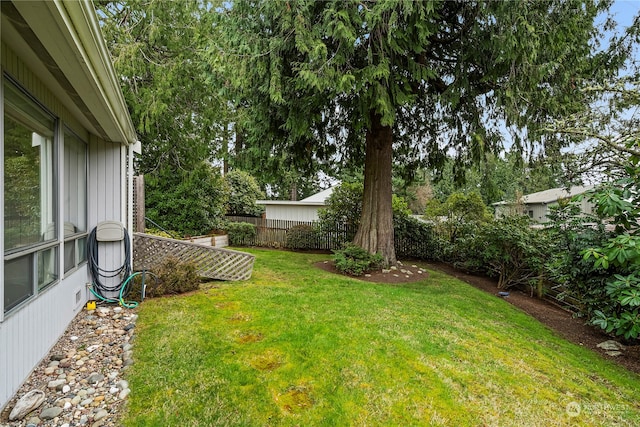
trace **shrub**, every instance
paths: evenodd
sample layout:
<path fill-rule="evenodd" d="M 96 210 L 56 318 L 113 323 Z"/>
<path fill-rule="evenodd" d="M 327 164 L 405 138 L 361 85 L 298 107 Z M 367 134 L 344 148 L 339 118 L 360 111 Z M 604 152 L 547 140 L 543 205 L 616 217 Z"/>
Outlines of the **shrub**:
<path fill-rule="evenodd" d="M 250 216 L 260 216 L 264 211 L 264 207 L 256 205 L 256 201 L 265 197 L 257 182 L 253 176 L 241 170 L 231 170 L 224 178 L 229 191 L 229 197 L 227 209 L 227 215 Z"/>
<path fill-rule="evenodd" d="M 317 247 L 318 231 L 310 225 L 300 224 L 289 229 L 286 234 L 286 240 L 285 247 L 292 249 L 299 249 L 303 250 L 316 249 Z"/>
<path fill-rule="evenodd" d="M 166 295 L 179 294 L 196 290 L 199 288 L 200 279 L 197 273 L 195 264 L 183 262 L 172 256 L 168 256 L 164 260 L 154 272 L 159 281 L 147 280 L 146 297 L 156 297 Z"/>
<path fill-rule="evenodd" d="M 145 234 L 148 234 L 161 237 L 170 238 L 179 238 L 177 237 L 181 235 L 178 232 L 171 230 L 164 231 L 157 228 L 149 228 L 145 229 Z"/>
<path fill-rule="evenodd" d="M 440 258 L 441 252 L 439 240 L 434 231 L 433 225 L 418 220 L 409 216 L 394 215 L 394 228 L 396 255 L 402 257 L 410 257 L 429 260 L 435 260 Z"/>
<path fill-rule="evenodd" d="M 326 207 L 319 209 L 318 213 L 321 229 L 327 232 L 332 232 L 341 227 L 346 226 L 347 232 L 343 237 L 344 241 L 336 241 L 337 245 L 345 242 L 352 241 L 359 225 L 362 209 L 363 183 L 343 183 L 336 187 L 330 196 L 326 199 Z"/>
<path fill-rule="evenodd" d="M 594 266 L 593 260 L 584 259 L 583 252 L 586 248 L 599 247 L 606 243 L 608 234 L 599 219 L 582 213 L 579 203 L 573 202 L 561 204 L 557 207 L 552 207 L 548 216 L 550 220 L 549 224 L 550 241 L 551 245 L 548 252 L 548 258 L 545 264 L 545 275 L 548 280 L 563 287 L 564 291 L 557 298 L 572 297 L 579 301 L 580 315 L 591 317 L 593 312 L 601 307 L 601 302 L 607 299 L 604 283 L 608 280 L 610 273 Z"/>
<path fill-rule="evenodd" d="M 460 225 L 459 229 L 459 235 L 454 242 L 450 241 L 448 235 L 443 232 L 439 225 L 434 226 L 436 232 L 438 244 L 441 249 L 439 252 L 442 261 L 449 263 L 459 268 L 471 271 L 484 272 L 480 258 L 480 253 L 483 249 L 484 244 L 479 237 L 481 231 L 485 225 L 475 222 L 471 222 Z"/>
<path fill-rule="evenodd" d="M 596 203 L 596 212 L 603 217 L 611 217 L 616 228 L 608 240 L 597 246 L 588 248 L 583 251 L 583 258 L 591 262 L 596 269 L 609 275 L 605 287 L 606 295 L 594 307 L 591 323 L 626 339 L 636 339 L 640 337 L 640 278 L 637 273 L 640 269 L 640 230 L 638 223 L 640 216 L 640 159 L 632 156 L 625 169 L 627 176 L 613 183 L 600 187 L 590 198 Z"/>
<path fill-rule="evenodd" d="M 381 254 L 371 254 L 362 248 L 352 244 L 347 244 L 343 250 L 334 251 L 334 261 L 337 269 L 342 272 L 354 276 L 360 276 L 369 271 L 380 268 L 383 260 Z"/>
<path fill-rule="evenodd" d="M 226 227 L 226 231 L 228 235 L 230 245 L 235 246 L 247 246 L 252 244 L 257 234 L 256 226 L 252 224 L 244 222 L 227 222 Z"/>
<path fill-rule="evenodd" d="M 548 254 L 549 243 L 546 232 L 530 228 L 530 218 L 520 215 L 505 217 L 480 225 L 470 233 L 464 233 L 446 250 L 459 249 L 460 253 L 451 255 L 457 257 L 456 264 L 468 270 L 482 273 L 498 278 L 498 288 L 507 288 L 519 285 L 536 286 L 541 278 L 544 271 L 544 264 Z"/>
<path fill-rule="evenodd" d="M 549 243 L 547 239 L 547 235 L 544 231 L 531 228 L 530 218 L 518 215 L 511 217 L 505 217 L 483 226 L 481 230 L 479 243 L 483 246 L 478 249 L 481 262 L 485 265 L 489 273 L 499 278 L 498 288 L 506 288 L 517 285 L 536 286 L 544 271 L 544 264 L 548 254 Z"/>
<path fill-rule="evenodd" d="M 228 193 L 225 182 L 217 169 L 206 163 L 202 162 L 189 170 L 168 170 L 164 169 L 145 175 L 145 185 L 147 214 L 149 218 L 165 228 L 175 230 L 182 236 L 188 235 L 192 236 L 206 234 L 211 230 L 220 228 L 226 208 Z"/>
<path fill-rule="evenodd" d="M 487 209 L 479 193 L 473 192 L 466 194 L 461 192 L 457 192 L 450 195 L 444 203 L 434 199 L 428 202 L 425 212 L 425 217 L 436 223 L 441 232 L 446 235 L 451 243 L 455 243 L 457 238 L 467 233 L 466 227 L 470 224 L 487 222 L 490 218 Z"/>

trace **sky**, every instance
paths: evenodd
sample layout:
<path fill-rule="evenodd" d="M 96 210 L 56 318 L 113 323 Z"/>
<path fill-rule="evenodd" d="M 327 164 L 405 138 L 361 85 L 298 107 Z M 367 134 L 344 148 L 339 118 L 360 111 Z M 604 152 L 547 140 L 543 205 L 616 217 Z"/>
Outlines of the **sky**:
<path fill-rule="evenodd" d="M 640 9 L 640 0 L 616 0 L 612 6 L 611 10 L 618 23 L 626 27 L 631 24 L 633 17 L 637 14 Z"/>

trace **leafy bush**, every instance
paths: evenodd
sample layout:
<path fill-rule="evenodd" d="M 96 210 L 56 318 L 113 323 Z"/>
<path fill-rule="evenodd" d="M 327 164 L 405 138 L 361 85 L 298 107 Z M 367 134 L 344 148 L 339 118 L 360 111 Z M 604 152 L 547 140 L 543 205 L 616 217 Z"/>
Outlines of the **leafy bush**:
<path fill-rule="evenodd" d="M 624 177 L 601 187 L 591 195 L 591 201 L 595 202 L 597 213 L 603 218 L 610 218 L 615 227 L 613 235 L 600 244 L 583 250 L 583 259 L 592 263 L 593 268 L 608 275 L 604 289 L 606 294 L 591 305 L 592 312 L 591 322 L 608 332 L 629 339 L 636 339 L 640 337 L 640 278 L 637 273 L 640 269 L 640 229 L 638 223 L 640 216 L 640 157 L 633 155 L 627 160 Z M 630 144 L 636 144 L 634 139 Z"/>
<path fill-rule="evenodd" d="M 409 257 L 430 260 L 440 259 L 441 253 L 441 246 L 440 241 L 434 230 L 434 226 L 409 216 L 396 215 L 394 218 L 394 228 L 395 244 L 397 256 L 404 257 Z"/>
<path fill-rule="evenodd" d="M 548 249 L 547 234 L 541 230 L 531 229 L 529 217 L 518 215 L 502 217 L 494 221 L 476 225 L 472 232 L 460 235 L 454 244 L 446 246 L 444 253 L 455 260 L 454 264 L 467 270 L 483 273 L 498 278 L 498 288 L 507 288 L 520 285 L 535 287 L 542 277 Z"/>
<path fill-rule="evenodd" d="M 481 261 L 490 275 L 498 277 L 498 288 L 506 288 L 518 285 L 525 285 L 534 288 L 543 275 L 544 271 L 544 265 L 548 255 L 549 244 L 546 233 L 542 230 L 531 228 L 530 218 L 518 214 L 517 216 L 505 217 L 486 224 L 481 229 L 476 247 Z"/>
<path fill-rule="evenodd" d="M 458 226 L 458 235 L 452 243 L 450 239 L 449 234 L 443 231 L 439 224 L 434 225 L 434 229 L 438 245 L 441 249 L 438 253 L 443 261 L 451 264 L 457 267 L 472 271 L 484 272 L 481 267 L 482 261 L 479 260 L 479 253 L 483 248 L 483 243 L 479 240 L 480 232 L 484 225 L 474 221 L 462 224 Z"/>
<path fill-rule="evenodd" d="M 326 199 L 326 208 L 320 208 L 318 212 L 321 230 L 328 232 L 332 232 L 342 226 L 346 226 L 348 233 L 344 236 L 344 242 L 335 242 L 339 244 L 352 241 L 359 225 L 362 211 L 362 201 L 364 188 L 362 183 L 347 183 L 345 182 L 336 187 L 330 196 Z"/>
<path fill-rule="evenodd" d="M 176 237 L 180 235 L 178 232 L 172 230 L 168 230 L 166 231 L 155 228 L 146 228 L 144 233 L 148 234 L 161 237 L 170 238 L 178 238 Z"/>
<path fill-rule="evenodd" d="M 257 234 L 256 226 L 252 224 L 244 222 L 227 222 L 225 228 L 228 235 L 230 245 L 235 246 L 247 246 L 252 244 Z"/>
<path fill-rule="evenodd" d="M 183 262 L 172 256 L 167 256 L 160 265 L 154 272 L 159 281 L 147 280 L 146 297 L 156 297 L 164 295 L 168 295 L 179 294 L 199 289 L 200 279 L 197 273 L 195 264 Z"/>
<path fill-rule="evenodd" d="M 342 272 L 354 276 L 360 276 L 367 272 L 368 272 L 381 267 L 383 260 L 381 254 L 371 254 L 362 248 L 352 244 L 347 244 L 344 249 L 335 251 L 334 261 L 337 269 Z"/>
<path fill-rule="evenodd" d="M 453 244 L 459 236 L 466 234 L 465 227 L 470 224 L 486 222 L 490 220 L 490 216 L 480 194 L 476 192 L 467 193 L 457 192 L 450 195 L 444 203 L 434 199 L 428 202 L 425 212 L 425 217 L 435 223 L 439 229 L 448 239 Z"/>
<path fill-rule="evenodd" d="M 189 171 L 160 170 L 155 174 L 145 175 L 145 184 L 147 216 L 151 219 L 167 229 L 174 229 L 182 236 L 207 234 L 212 230 L 221 228 L 226 207 L 227 197 L 226 185 L 218 170 L 203 162 Z"/>
<path fill-rule="evenodd" d="M 598 268 L 590 260 L 584 259 L 583 252 L 586 248 L 601 246 L 608 240 L 608 234 L 599 219 L 591 215 L 584 215 L 577 200 L 550 208 L 548 228 L 550 244 L 545 269 L 546 280 L 562 286 L 565 290 L 557 297 L 561 299 L 570 296 L 579 302 L 580 315 L 592 316 L 593 311 L 598 309 L 606 295 L 604 283 L 608 280 L 609 273 Z"/>
<path fill-rule="evenodd" d="M 261 199 L 265 197 L 257 182 L 253 176 L 241 170 L 231 170 L 224 178 L 229 191 L 229 197 L 227 209 L 227 215 L 250 216 L 260 216 L 264 211 L 264 207 L 256 204 L 256 200 Z"/>
<path fill-rule="evenodd" d="M 303 250 L 316 249 L 317 247 L 318 231 L 310 225 L 300 224 L 289 229 L 286 234 L 286 240 L 285 247 L 292 249 L 299 249 Z"/>

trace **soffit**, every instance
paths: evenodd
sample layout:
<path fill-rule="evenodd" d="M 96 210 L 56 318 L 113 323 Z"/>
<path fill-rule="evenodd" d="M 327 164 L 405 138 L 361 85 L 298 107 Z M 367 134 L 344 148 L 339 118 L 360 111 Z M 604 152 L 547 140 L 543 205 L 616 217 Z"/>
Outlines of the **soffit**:
<path fill-rule="evenodd" d="M 137 139 L 131 122 L 100 34 L 91 25 L 91 17 L 87 15 L 86 6 L 89 2 L 71 2 L 66 4 L 56 1 L 13 2 L 2 1 L 2 39 L 38 76 L 88 130 L 107 141 L 126 143 L 133 143 Z"/>

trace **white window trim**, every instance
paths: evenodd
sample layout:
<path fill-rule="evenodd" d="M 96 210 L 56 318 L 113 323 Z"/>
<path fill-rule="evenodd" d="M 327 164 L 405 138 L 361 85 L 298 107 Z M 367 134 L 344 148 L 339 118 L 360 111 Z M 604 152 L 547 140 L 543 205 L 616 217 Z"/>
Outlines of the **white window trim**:
<path fill-rule="evenodd" d="M 59 278 L 65 278 L 77 271 L 80 266 L 87 263 L 87 260 L 82 261 L 78 261 L 78 241 L 82 238 L 88 238 L 88 230 L 64 236 L 64 207 L 65 187 L 61 174 L 65 174 L 67 171 L 64 167 L 64 153 L 66 141 L 65 132 L 74 135 L 77 140 L 83 142 L 86 148 L 85 155 L 85 167 L 84 171 L 85 187 L 84 207 L 85 223 L 85 227 L 88 223 L 88 173 L 89 149 L 88 142 L 79 136 L 73 129 L 61 122 L 60 128 L 61 130 L 60 139 L 62 147 L 59 150 L 59 169 L 58 177 L 60 182 L 59 191 L 60 197 L 59 209 L 58 216 L 62 219 L 59 234 L 60 246 L 59 251 L 60 271 Z M 65 272 L 64 247 L 65 243 L 68 243 L 74 241 L 75 246 L 74 257 L 74 267 Z"/>
<path fill-rule="evenodd" d="M 62 154 L 59 146 L 61 141 L 60 137 L 64 130 L 62 120 L 28 91 L 18 80 L 3 72 L 0 81 L 0 112 L 2 119 L 0 118 L 2 137 L 0 160 L 4 166 L 4 126 L 5 108 L 4 87 L 5 83 L 12 84 L 21 91 L 39 108 L 52 118 L 54 126 L 51 157 L 53 156 L 52 186 L 57 191 L 56 208 L 53 213 L 53 219 L 57 225 L 57 236 L 56 241 L 40 244 L 31 245 L 23 250 L 14 252 L 5 256 L 4 238 L 0 238 L 0 251 L 3 255 L 3 260 L 0 264 L 1 283 L 0 290 L 0 322 L 18 312 L 25 306 L 61 282 L 63 277 L 63 256 L 61 252 L 63 248 L 63 242 L 60 237 L 64 230 L 59 224 L 61 217 L 61 192 L 59 175 L 61 170 L 59 168 L 62 161 Z M 58 267 L 57 278 L 43 289 L 39 289 L 37 278 L 32 284 L 32 295 L 20 303 L 11 308 L 9 312 L 5 312 L 4 297 L 5 290 L 4 267 L 6 261 L 47 250 L 56 247 L 57 249 L 57 263 Z M 3 192 L 0 196 L 0 218 L 2 222 L 2 234 L 4 237 L 4 192 L 5 184 L 3 171 L 0 175 L 0 188 Z M 35 262 L 32 269 L 38 269 Z"/>
<path fill-rule="evenodd" d="M 0 164 L 4 165 L 4 88 L 4 76 L 0 74 L 0 135 L 2 135 L 2 142 L 0 145 Z M 4 258 L 0 266 L 0 323 L 4 321 Z M 0 195 L 0 216 L 1 226 L 3 231 L 2 236 L 4 236 L 4 226 L 5 222 L 4 213 L 5 211 L 4 206 L 4 173 L 0 173 L 0 189 L 3 190 Z M 0 253 L 4 254 L 4 238 L 0 238 Z"/>

